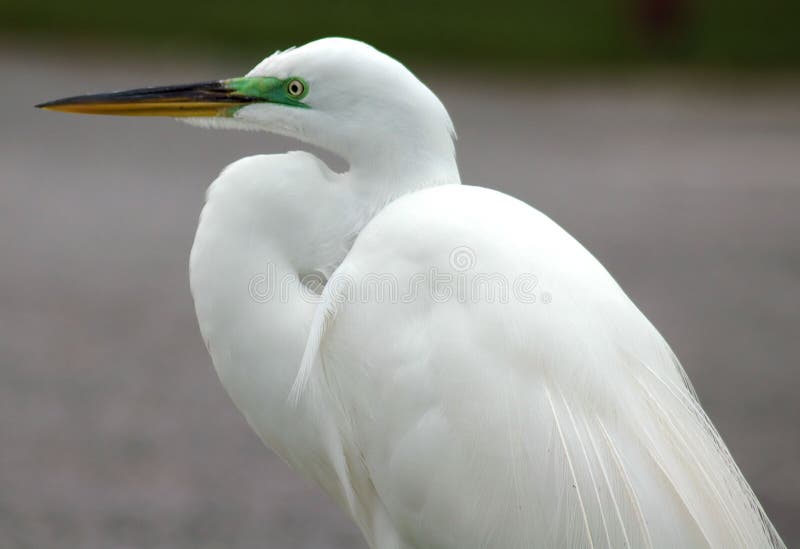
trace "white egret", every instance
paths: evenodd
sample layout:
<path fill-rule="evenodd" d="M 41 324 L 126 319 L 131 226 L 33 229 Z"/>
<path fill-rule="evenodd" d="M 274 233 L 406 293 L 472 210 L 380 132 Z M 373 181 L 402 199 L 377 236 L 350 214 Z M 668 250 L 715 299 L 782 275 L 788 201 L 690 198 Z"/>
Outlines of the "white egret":
<path fill-rule="evenodd" d="M 451 120 L 438 98 L 400 63 L 363 43 L 333 37 L 271 55 L 244 77 L 192 85 L 151 88 L 58 100 L 40 107 L 79 113 L 175 116 L 211 126 L 275 132 L 327 149 L 349 162 L 348 172 L 336 174 L 309 152 L 247 157 L 227 167 L 209 188 L 191 255 L 190 277 L 199 325 L 221 381 L 252 427 L 275 452 L 334 497 L 360 527 L 370 547 L 382 549 L 729 547 L 785 547 L 704 411 L 669 346 L 594 257 L 550 219 L 528 205 L 493 190 L 460 185 Z"/>

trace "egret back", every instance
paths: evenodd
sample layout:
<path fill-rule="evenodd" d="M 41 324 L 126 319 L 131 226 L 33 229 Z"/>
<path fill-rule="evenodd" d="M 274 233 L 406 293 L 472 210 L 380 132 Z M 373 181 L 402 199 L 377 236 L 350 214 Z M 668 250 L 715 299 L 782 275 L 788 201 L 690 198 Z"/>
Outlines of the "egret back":
<path fill-rule="evenodd" d="M 318 358 L 309 383 L 324 386 L 338 406 L 336 422 L 346 447 L 363 461 L 368 479 L 355 479 L 352 484 L 374 487 L 364 500 L 379 501 L 397 537 L 408 547 L 474 548 L 596 547 L 784 547 L 690 387 L 681 368 L 665 341 L 591 254 L 546 216 L 507 195 L 475 187 L 451 186 L 414 192 L 390 204 L 367 225 L 322 295 L 328 314 L 316 343 L 306 352 Z M 507 299 L 489 297 L 485 280 L 498 274 L 506 281 Z M 434 276 L 452 285 L 452 293 L 434 291 Z M 395 296 L 375 280 L 394 281 Z"/>

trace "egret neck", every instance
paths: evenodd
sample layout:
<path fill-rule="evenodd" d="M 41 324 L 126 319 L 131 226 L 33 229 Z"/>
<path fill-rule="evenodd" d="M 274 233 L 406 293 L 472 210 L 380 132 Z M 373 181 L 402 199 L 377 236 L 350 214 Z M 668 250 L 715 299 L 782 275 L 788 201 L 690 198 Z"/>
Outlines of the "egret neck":
<path fill-rule="evenodd" d="M 376 144 L 375 136 L 337 146 L 315 140 L 307 140 L 342 156 L 351 168 L 341 175 L 332 171 L 320 160 L 306 152 L 250 157 L 230 165 L 210 187 L 191 255 L 191 284 L 201 330 L 223 384 L 252 427 L 267 444 L 293 466 L 312 477 L 345 506 L 359 514 L 347 494 L 350 480 L 337 464 L 343 457 L 339 434 L 329 415 L 314 398 L 303 398 L 295 408 L 287 399 L 299 368 L 317 302 L 315 293 L 343 260 L 363 226 L 388 203 L 401 195 L 429 186 L 460 183 L 449 126 L 440 117 L 438 129 L 432 119 L 409 112 L 401 128 L 386 128 L 386 136 Z M 262 355 L 265 347 L 273 350 L 269 357 Z"/>
<path fill-rule="evenodd" d="M 371 528 L 354 499 L 352 485 L 358 464 L 348 462 L 346 443 L 330 402 L 315 397 L 311 389 L 296 403 L 288 398 L 299 369 L 323 285 L 347 255 L 360 232 L 383 207 L 398 197 L 427 187 L 460 183 L 454 150 L 452 121 L 438 97 L 400 63 L 362 42 L 332 37 L 269 56 L 243 77 L 71 97 L 41 104 L 44 109 L 75 113 L 139 116 L 169 116 L 206 127 L 266 131 L 294 138 L 337 154 L 350 165 L 344 174 L 335 173 L 316 157 L 305 152 L 247 157 L 226 168 L 209 188 L 190 257 L 190 280 L 199 326 L 220 379 L 240 411 L 267 445 L 294 467 L 315 480 L 347 507 L 365 532 Z"/>

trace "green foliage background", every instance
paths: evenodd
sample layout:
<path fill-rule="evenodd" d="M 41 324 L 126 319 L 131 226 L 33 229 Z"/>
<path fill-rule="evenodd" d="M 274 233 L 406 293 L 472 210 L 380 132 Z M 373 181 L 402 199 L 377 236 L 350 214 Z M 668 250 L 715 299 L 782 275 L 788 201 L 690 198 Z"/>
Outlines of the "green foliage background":
<path fill-rule="evenodd" d="M 443 2 L 412 0 L 389 2 L 327 0 L 125 0 L 0 0 L 0 32 L 8 36 L 26 36 L 40 41 L 85 40 L 109 40 L 120 43 L 138 42 L 159 47 L 181 45 L 217 50 L 263 51 L 303 43 L 317 37 L 335 35 L 356 37 L 397 54 L 426 59 L 522 66 L 598 66 L 654 64 L 735 67 L 800 67 L 800 2 L 787 0 L 686 0 L 682 21 L 664 36 L 656 36 L 637 16 L 645 0 L 533 0 L 522 2 L 464 0 Z"/>

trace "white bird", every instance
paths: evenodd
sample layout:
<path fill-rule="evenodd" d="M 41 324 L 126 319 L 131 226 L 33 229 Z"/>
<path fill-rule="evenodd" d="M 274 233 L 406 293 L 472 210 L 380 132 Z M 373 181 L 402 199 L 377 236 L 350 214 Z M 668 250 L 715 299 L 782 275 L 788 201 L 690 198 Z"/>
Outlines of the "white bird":
<path fill-rule="evenodd" d="M 595 258 L 548 217 L 512 197 L 484 188 L 460 185 L 451 119 L 439 99 L 399 62 L 358 41 L 331 37 L 269 56 L 244 77 L 207 83 L 68 98 L 39 106 L 55 110 L 101 114 L 168 115 L 217 127 L 267 131 L 293 137 L 338 154 L 350 164 L 347 172 L 337 174 L 308 152 L 247 157 L 227 167 L 209 188 L 191 254 L 190 273 L 199 326 L 222 383 L 259 437 L 291 466 L 320 485 L 350 514 L 372 549 L 571 548 L 752 548 L 785 547 L 701 406 L 670 347 Z"/>

